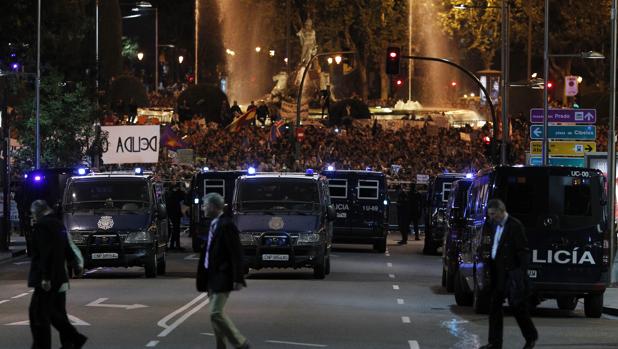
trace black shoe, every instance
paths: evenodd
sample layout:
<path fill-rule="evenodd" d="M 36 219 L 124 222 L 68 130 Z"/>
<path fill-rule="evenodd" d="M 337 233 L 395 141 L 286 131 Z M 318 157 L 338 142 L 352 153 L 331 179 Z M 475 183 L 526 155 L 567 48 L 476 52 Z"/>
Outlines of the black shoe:
<path fill-rule="evenodd" d="M 248 340 L 246 340 L 244 344 L 240 347 L 237 349 L 250 349 L 251 347 L 251 346 Z"/>
<path fill-rule="evenodd" d="M 398 241 L 397 244 L 400 245 L 406 245 L 407 243 L 407 241 L 401 240 L 402 241 Z"/>
<path fill-rule="evenodd" d="M 531 349 L 535 347 L 536 341 L 537 340 L 529 340 L 529 341 L 527 340 L 523 348 L 524 349 Z"/>
<path fill-rule="evenodd" d="M 479 348 L 480 349 L 501 349 L 501 346 L 499 346 L 492 344 L 489 344 L 485 345 Z"/>

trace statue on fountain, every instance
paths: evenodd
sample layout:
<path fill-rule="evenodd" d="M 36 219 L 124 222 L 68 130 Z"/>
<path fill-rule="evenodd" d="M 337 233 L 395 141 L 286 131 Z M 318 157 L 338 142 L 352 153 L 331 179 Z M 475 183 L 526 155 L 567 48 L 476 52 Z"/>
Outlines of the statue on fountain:
<path fill-rule="evenodd" d="M 304 26 L 301 30 L 297 32 L 297 36 L 299 37 L 302 49 L 301 54 L 301 59 L 300 63 L 302 67 L 307 64 L 313 55 L 317 53 L 318 46 L 317 44 L 315 31 L 312 26 L 312 21 L 309 17 L 305 22 Z"/>

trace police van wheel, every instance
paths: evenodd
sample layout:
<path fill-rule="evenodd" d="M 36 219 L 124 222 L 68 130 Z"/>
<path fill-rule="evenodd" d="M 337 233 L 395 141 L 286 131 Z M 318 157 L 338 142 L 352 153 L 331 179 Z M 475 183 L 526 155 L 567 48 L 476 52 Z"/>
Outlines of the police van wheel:
<path fill-rule="evenodd" d="M 165 275 L 166 271 L 166 257 L 164 254 L 162 258 L 158 260 L 157 267 L 157 274 L 160 275 Z"/>
<path fill-rule="evenodd" d="M 146 278 L 156 278 L 157 274 L 157 257 L 156 253 L 153 253 L 149 258 L 149 259 L 145 264 L 144 266 L 145 270 L 145 274 Z"/>
<path fill-rule="evenodd" d="M 387 239 L 386 237 L 375 243 L 374 244 L 373 248 L 379 253 L 384 253 L 386 252 L 387 244 Z"/>
<path fill-rule="evenodd" d="M 441 284 L 442 287 L 446 287 L 446 272 L 443 267 L 442 273 Z"/>
<path fill-rule="evenodd" d="M 314 265 L 313 272 L 314 278 L 317 279 L 324 279 L 326 274 L 326 257 L 322 255 L 320 262 Z"/>
<path fill-rule="evenodd" d="M 455 276 L 453 272 L 449 269 L 447 269 L 445 277 L 446 277 L 445 281 L 445 285 L 446 291 L 450 293 L 453 292 L 454 292 L 455 286 Z"/>
<path fill-rule="evenodd" d="M 325 275 L 329 275 L 331 271 L 330 255 L 326 258 L 325 271 Z"/>
<path fill-rule="evenodd" d="M 604 298 L 602 293 L 598 294 L 591 294 L 587 295 L 584 299 L 584 310 L 586 317 L 591 318 L 600 318 L 602 314 L 603 304 L 603 298 Z"/>
<path fill-rule="evenodd" d="M 467 289 L 464 284 L 464 281 L 458 271 L 455 276 L 454 284 L 455 283 L 454 293 L 456 304 L 459 306 L 471 306 L 473 303 L 473 296 Z"/>
<path fill-rule="evenodd" d="M 578 297 L 562 296 L 562 297 L 558 297 L 556 300 L 558 308 L 562 310 L 567 310 L 571 311 L 575 309 L 576 308 L 578 303 Z"/>
<path fill-rule="evenodd" d="M 478 314 L 489 314 L 489 307 L 490 295 L 485 291 L 480 290 L 475 280 L 473 295 L 473 310 Z"/>

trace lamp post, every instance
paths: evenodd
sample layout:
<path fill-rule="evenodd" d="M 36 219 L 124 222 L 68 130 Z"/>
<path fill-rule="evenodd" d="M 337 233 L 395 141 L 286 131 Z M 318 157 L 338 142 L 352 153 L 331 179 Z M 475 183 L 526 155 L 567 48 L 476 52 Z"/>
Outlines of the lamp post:
<path fill-rule="evenodd" d="M 41 79 L 40 60 L 41 26 L 41 0 L 38 0 L 37 21 L 37 61 L 36 65 L 35 96 L 35 116 L 36 121 L 35 130 L 35 168 L 38 169 L 40 168 L 40 87 Z"/>
<path fill-rule="evenodd" d="M 613 284 L 616 279 L 614 276 L 614 268 L 613 268 L 615 256 L 616 237 L 615 222 L 615 210 L 616 200 L 615 196 L 616 190 L 616 153 L 615 149 L 616 137 L 615 127 L 616 99 L 616 72 L 617 56 L 616 51 L 617 47 L 617 11 L 617 0 L 612 0 L 611 17 L 611 48 L 610 71 L 610 95 L 609 118 L 608 153 L 607 169 L 608 177 L 608 210 L 610 233 L 610 280 Z"/>

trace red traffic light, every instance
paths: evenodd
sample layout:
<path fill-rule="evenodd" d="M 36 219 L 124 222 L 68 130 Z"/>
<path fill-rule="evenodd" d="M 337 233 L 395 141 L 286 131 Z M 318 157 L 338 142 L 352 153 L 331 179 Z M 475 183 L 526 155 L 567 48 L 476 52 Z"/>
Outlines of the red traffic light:
<path fill-rule="evenodd" d="M 550 81 L 548 81 L 547 84 L 547 88 L 550 89 L 553 87 L 553 83 Z"/>
<path fill-rule="evenodd" d="M 491 143 L 491 138 L 488 136 L 484 136 L 483 139 L 482 139 L 485 144 L 488 145 Z"/>
<path fill-rule="evenodd" d="M 398 47 L 387 47 L 386 68 L 386 73 L 390 75 L 395 75 L 399 74 L 400 68 L 400 59 L 401 59 L 400 55 L 401 49 Z"/>
<path fill-rule="evenodd" d="M 456 81 L 452 81 L 451 84 L 452 87 L 456 87 L 457 86 L 457 82 Z"/>
<path fill-rule="evenodd" d="M 397 58 L 397 54 L 398 56 L 397 52 L 393 52 L 395 51 L 389 53 L 389 57 L 395 59 L 393 58 Z"/>
<path fill-rule="evenodd" d="M 402 86 L 403 84 L 403 80 L 401 79 L 397 79 L 396 82 L 395 82 L 397 86 Z"/>

